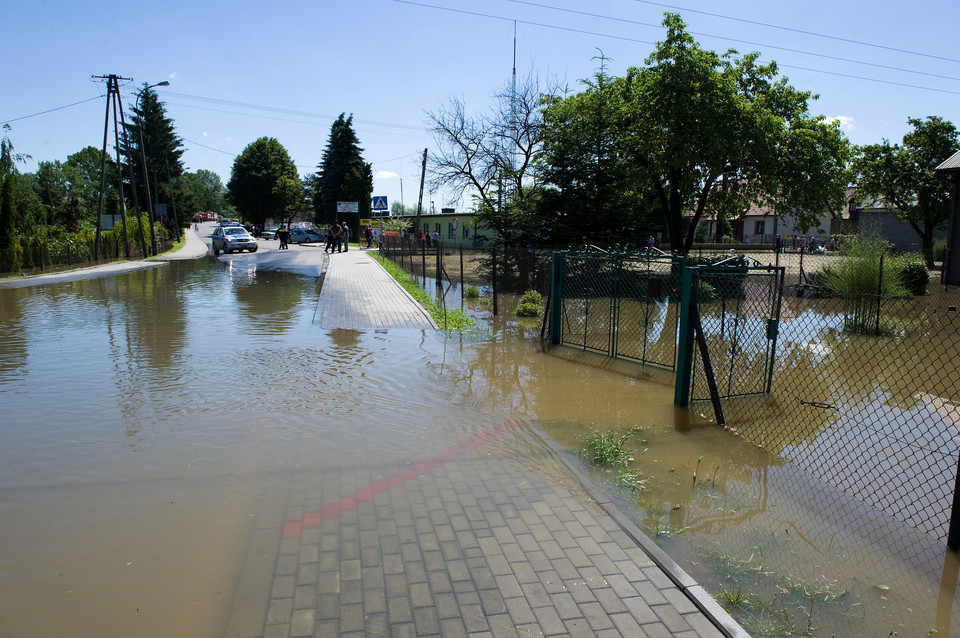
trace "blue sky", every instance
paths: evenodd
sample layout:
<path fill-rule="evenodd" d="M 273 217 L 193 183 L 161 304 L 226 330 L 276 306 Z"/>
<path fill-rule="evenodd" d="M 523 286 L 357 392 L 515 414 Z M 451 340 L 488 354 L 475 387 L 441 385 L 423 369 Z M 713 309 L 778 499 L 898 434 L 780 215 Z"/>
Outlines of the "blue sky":
<path fill-rule="evenodd" d="M 665 11 L 679 12 L 703 47 L 715 50 L 761 51 L 763 61 L 775 60 L 794 86 L 821 95 L 810 110 L 839 120 L 855 144 L 902 140 L 908 117 L 939 115 L 960 125 L 960 1 L 917 0 L 912 3 L 810 0 L 803 2 L 676 0 L 676 4 L 633 0 L 486 0 L 480 3 L 461 0 L 382 0 L 235 2 L 167 0 L 127 3 L 1 0 L 0 15 L 7 61 L 0 71 L 0 123 L 9 121 L 15 151 L 33 156 L 21 170 L 32 171 L 39 160 L 61 160 L 85 146 L 102 146 L 106 87 L 90 76 L 113 74 L 134 79 L 122 89 L 126 108 L 142 83 L 171 82 L 157 90 L 187 149 L 183 157 L 188 170 L 211 169 L 226 183 L 235 157 L 259 136 L 275 137 L 287 148 L 303 176 L 316 170 L 333 121 L 342 112 L 352 115 L 366 160 L 373 164 L 375 194 L 416 206 L 423 149 L 433 149 L 423 113 L 437 110 L 456 95 L 475 113 L 489 109 L 493 92 L 511 81 L 515 20 L 517 76 L 533 73 L 574 87 L 594 73 L 601 50 L 615 76 L 642 63 L 665 33 L 659 26 Z M 447 206 L 452 194 L 426 192 L 424 205 Z"/>

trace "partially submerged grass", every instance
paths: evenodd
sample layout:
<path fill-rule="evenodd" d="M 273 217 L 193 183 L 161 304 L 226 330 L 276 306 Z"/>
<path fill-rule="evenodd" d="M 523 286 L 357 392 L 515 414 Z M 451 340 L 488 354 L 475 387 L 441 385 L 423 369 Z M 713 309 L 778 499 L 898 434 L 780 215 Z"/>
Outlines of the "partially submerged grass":
<path fill-rule="evenodd" d="M 748 559 L 742 560 L 721 550 L 701 548 L 701 555 L 721 581 L 713 597 L 732 613 L 736 619 L 752 636 L 812 636 L 816 631 L 815 623 L 822 620 L 824 614 L 836 617 L 860 618 L 864 607 L 838 580 L 831 580 L 823 576 L 810 579 L 788 573 L 779 574 L 769 569 L 765 562 L 762 546 L 758 543 L 753 548 Z M 766 542 L 776 544 L 778 540 L 765 535 Z"/>
<path fill-rule="evenodd" d="M 460 310 L 445 310 L 437 305 L 427 294 L 411 275 L 391 261 L 373 253 L 368 253 L 426 310 L 441 329 L 451 332 L 461 332 L 475 325 L 475 322 Z"/>
<path fill-rule="evenodd" d="M 604 433 L 594 430 L 585 437 L 585 447 L 580 451 L 580 456 L 592 465 L 610 472 L 617 486 L 633 491 L 644 488 L 646 481 L 637 470 L 629 465 L 635 461 L 635 453 L 626 447 L 626 441 L 643 430 L 638 427 L 625 434 L 618 437 L 610 433 Z"/>

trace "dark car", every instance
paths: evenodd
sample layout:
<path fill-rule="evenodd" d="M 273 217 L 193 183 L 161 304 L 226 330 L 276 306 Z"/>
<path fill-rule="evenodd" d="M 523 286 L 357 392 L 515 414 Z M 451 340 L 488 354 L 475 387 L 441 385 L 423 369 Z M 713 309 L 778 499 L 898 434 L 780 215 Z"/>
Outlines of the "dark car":
<path fill-rule="evenodd" d="M 222 250 L 225 253 L 247 250 L 252 253 L 258 251 L 258 245 L 256 240 L 243 226 L 223 226 L 216 228 L 211 238 L 211 245 L 215 256 Z"/>

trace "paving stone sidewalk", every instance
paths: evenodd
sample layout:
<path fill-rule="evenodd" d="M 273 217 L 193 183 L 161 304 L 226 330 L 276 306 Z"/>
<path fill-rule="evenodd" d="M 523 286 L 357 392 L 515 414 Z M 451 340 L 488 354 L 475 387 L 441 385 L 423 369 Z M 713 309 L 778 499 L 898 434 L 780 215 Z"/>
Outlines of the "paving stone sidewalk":
<path fill-rule="evenodd" d="M 407 292 L 363 250 L 355 248 L 346 252 L 332 254 L 326 272 L 319 303 L 320 325 L 325 328 L 355 330 L 387 330 L 393 328 L 435 329 L 436 325 L 427 312 L 411 298 Z"/>
<path fill-rule="evenodd" d="M 264 503 L 258 516 L 225 636 L 244 638 L 291 638 L 305 636 L 642 636 L 694 638 L 747 635 L 716 602 L 603 496 L 532 423 L 509 421 L 430 457 L 386 467 L 341 467 L 290 471 L 291 493 L 286 503 Z M 356 255 L 336 254 L 330 260 L 318 310 L 323 327 L 367 330 L 409 326 L 405 319 L 423 310 L 397 308 L 397 316 L 348 316 L 371 306 L 363 297 L 384 299 L 395 294 L 393 279 L 359 250 Z M 343 302 L 344 293 L 361 299 Z"/>

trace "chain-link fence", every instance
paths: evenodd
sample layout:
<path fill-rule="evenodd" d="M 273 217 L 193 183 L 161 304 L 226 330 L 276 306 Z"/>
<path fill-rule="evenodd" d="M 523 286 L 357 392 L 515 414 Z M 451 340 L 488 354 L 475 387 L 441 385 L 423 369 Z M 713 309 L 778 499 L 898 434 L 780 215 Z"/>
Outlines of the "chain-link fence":
<path fill-rule="evenodd" d="M 894 299 L 865 295 L 845 299 L 788 297 L 783 300 L 775 355 L 772 361 L 772 388 L 768 395 L 724 399 L 723 412 L 726 426 L 747 439 L 770 450 L 831 485 L 895 519 L 943 540 L 947 537 L 960 447 L 960 314 L 948 308 L 958 300 L 956 293 L 935 292 L 936 299 Z M 729 337 L 720 335 L 718 325 L 739 320 L 735 315 L 716 310 L 704 330 L 729 353 L 740 349 Z M 753 374 L 754 365 L 733 365 L 728 372 L 731 377 Z M 744 352 L 744 361 L 750 362 L 749 350 Z"/>
<path fill-rule="evenodd" d="M 589 248 L 556 252 L 554 276 L 558 278 L 552 295 L 558 296 L 552 310 L 556 315 L 553 320 L 554 342 L 672 370 L 676 359 L 676 337 L 679 314 L 679 288 L 684 259 L 653 249 L 638 252 L 622 253 Z"/>
<path fill-rule="evenodd" d="M 521 294 L 529 290 L 535 290 L 546 296 L 549 292 L 551 252 L 499 244 L 471 247 L 428 240 L 417 240 L 390 234 L 383 237 L 380 246 L 380 254 L 397 264 L 421 282 L 425 288 L 433 288 L 433 282 L 452 287 L 454 296 L 462 295 L 464 287 L 471 286 L 482 288 L 492 296 L 496 313 L 496 300 L 500 294 Z"/>
<path fill-rule="evenodd" d="M 142 254 L 138 242 L 132 241 L 126 246 L 118 239 L 109 240 L 105 238 L 100 244 L 98 257 L 96 250 L 95 242 L 62 242 L 51 244 L 31 243 L 21 247 L 19 263 L 21 273 L 36 274 L 43 272 L 55 272 L 80 267 L 92 266 L 124 259 L 135 260 L 143 259 L 149 256 L 150 246 L 147 246 L 147 254 Z M 167 250 L 173 242 L 162 237 L 157 238 L 159 253 Z M 0 263 L 9 270 L 9 265 L 13 260 L 0 258 Z"/>

